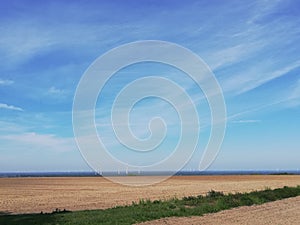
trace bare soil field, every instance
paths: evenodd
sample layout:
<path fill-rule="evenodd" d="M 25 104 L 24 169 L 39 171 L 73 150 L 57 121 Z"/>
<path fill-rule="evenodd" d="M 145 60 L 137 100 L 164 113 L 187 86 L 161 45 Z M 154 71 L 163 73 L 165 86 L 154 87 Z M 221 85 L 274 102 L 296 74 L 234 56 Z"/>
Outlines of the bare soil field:
<path fill-rule="evenodd" d="M 140 224 L 147 225 L 157 225 L 161 224 L 168 225 L 211 225 L 219 224 L 226 225 L 251 225 L 255 224 L 264 225 L 292 225 L 299 224 L 300 218 L 300 196 L 296 197 L 267 203 L 261 205 L 249 206 L 245 206 L 229 210 L 225 210 L 217 213 L 211 214 L 207 214 L 203 216 L 187 217 L 179 217 L 165 218 L 153 221 L 146 222 Z"/>
<path fill-rule="evenodd" d="M 224 193 L 233 192 L 246 192 L 263 189 L 267 187 L 276 188 L 286 186 L 295 186 L 300 185 L 300 175 L 244 175 L 236 176 L 227 175 L 225 176 L 175 176 L 163 182 L 153 185 L 140 187 L 124 186 L 112 182 L 100 177 L 57 177 L 13 178 L 0 178 L 0 214 L 13 213 L 51 212 L 57 208 L 71 210 L 78 210 L 108 208 L 120 205 L 130 204 L 141 199 L 168 199 L 174 197 L 180 198 L 185 196 L 205 194 L 210 190 L 223 191 Z M 149 179 L 145 177 L 127 177 L 121 179 L 130 179 L 134 183 L 136 179 Z"/>

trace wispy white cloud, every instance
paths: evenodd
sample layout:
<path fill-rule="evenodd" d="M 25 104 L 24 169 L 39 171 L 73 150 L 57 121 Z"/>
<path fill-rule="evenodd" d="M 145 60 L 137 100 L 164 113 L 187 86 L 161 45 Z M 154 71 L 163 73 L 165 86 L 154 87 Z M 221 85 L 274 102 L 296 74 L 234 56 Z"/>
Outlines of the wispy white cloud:
<path fill-rule="evenodd" d="M 24 111 L 22 108 L 11 105 L 8 105 L 4 103 L 0 103 L 0 109 L 5 109 L 19 111 Z"/>
<path fill-rule="evenodd" d="M 228 114 L 227 120 L 228 122 L 233 121 L 234 121 L 245 120 L 240 118 L 244 118 L 245 115 L 247 115 L 248 118 L 250 114 L 251 115 L 252 115 L 256 113 L 267 109 L 274 106 L 282 103 L 282 100 L 278 100 L 280 101 L 275 101 L 268 104 L 265 104 L 261 105 L 246 109 L 236 113 L 229 115 Z"/>
<path fill-rule="evenodd" d="M 8 141 L 8 145 L 13 146 L 19 149 L 23 149 L 24 151 L 28 151 L 33 149 L 39 151 L 47 151 L 62 152 L 71 151 L 75 149 L 76 149 L 76 147 L 73 139 L 72 138 L 68 138 L 58 137 L 52 134 L 41 134 L 34 132 L 27 132 L 23 133 L 15 134 L 4 135 L 0 136 L 0 140 L 4 141 Z"/>
<path fill-rule="evenodd" d="M 239 62 L 249 57 L 264 47 L 264 42 L 262 41 L 254 40 L 254 41 L 246 43 L 246 42 L 236 45 L 213 51 L 208 55 L 207 60 L 212 70 L 215 70 L 225 66 L 231 65 Z"/>
<path fill-rule="evenodd" d="M 300 97 L 300 78 L 297 82 L 297 83 L 290 96 L 290 99 L 299 99 Z"/>
<path fill-rule="evenodd" d="M 226 72 L 226 76 L 220 78 L 220 82 L 225 92 L 230 92 L 234 94 L 239 94 L 247 92 L 286 74 L 300 66 L 299 57 L 295 57 L 294 53 L 288 54 L 289 49 L 295 49 L 287 46 L 294 43 L 299 35 L 299 26 L 296 25 L 297 18 L 289 19 L 284 16 L 270 20 L 268 16 L 275 13 L 279 13 L 281 5 L 285 1 L 254 1 L 249 8 L 248 20 L 247 24 L 242 21 L 236 22 L 239 26 L 231 32 L 224 32 L 223 40 L 219 40 L 216 44 L 220 42 L 224 42 L 229 44 L 216 48 L 213 46 L 206 57 L 208 63 L 213 70 L 225 67 Z M 283 51 L 279 51 L 280 49 L 285 51 L 289 56 L 283 59 L 279 56 Z M 223 71 L 217 71 L 223 74 Z"/>
<path fill-rule="evenodd" d="M 76 29 L 70 25 L 69 29 L 65 30 L 64 26 L 47 26 L 47 30 L 43 23 L 31 19 L 27 19 L 23 21 L 16 21 L 7 23 L 2 25 L 0 23 L 0 30 L 1 34 L 0 41 L 0 45 L 3 46 L 0 50 L 2 50 L 2 58 L 6 63 L 5 65 L 9 67 L 17 65 L 21 63 L 25 62 L 38 54 L 60 48 L 67 48 L 71 45 L 79 45 L 86 46 L 86 43 L 91 43 L 91 40 L 80 44 L 78 41 L 84 37 L 77 37 L 81 35 L 79 34 L 85 35 L 88 33 L 93 33 L 93 29 L 89 30 L 90 26 L 78 26 Z M 85 38 L 90 37 L 94 37 L 98 35 L 90 35 L 85 36 Z M 64 33 L 64 35 L 56 35 L 59 33 Z M 82 32 L 78 32 L 78 30 L 82 30 Z"/>
<path fill-rule="evenodd" d="M 51 87 L 50 87 L 46 93 L 49 96 L 56 98 L 62 98 L 62 99 L 66 98 L 69 94 L 70 93 L 66 90 L 57 88 L 53 86 Z"/>
<path fill-rule="evenodd" d="M 296 107 L 300 105 L 300 79 L 298 79 L 298 80 L 295 84 L 290 90 L 286 96 L 286 97 L 283 101 L 282 99 L 282 103 L 288 107 Z"/>
<path fill-rule="evenodd" d="M 73 138 L 65 137 L 61 137 L 51 134 L 46 134 L 35 132 L 27 132 L 15 130 L 10 130 L 10 134 L 4 133 L 0 134 L 0 143 L 1 141 L 0 150 L 0 170 L 5 171 L 24 171 L 33 170 L 37 171 L 41 170 L 52 171 L 60 170 L 65 171 L 72 170 L 76 170 L 80 168 L 88 169 L 85 164 L 80 155 L 75 142 Z M 5 161 L 6 158 L 10 161 Z"/>
<path fill-rule="evenodd" d="M 67 52 L 71 52 L 74 49 L 82 48 L 84 54 L 97 53 L 99 54 L 104 53 L 103 49 L 108 50 L 113 47 L 115 47 L 121 43 L 125 43 L 124 40 L 130 37 L 130 32 L 126 31 L 138 30 L 144 24 L 132 25 L 128 23 L 124 24 L 116 24 L 108 21 L 107 23 L 87 23 L 75 21 L 71 22 L 67 21 L 63 23 L 53 20 L 53 23 L 32 17 L 21 18 L 23 19 L 16 18 L 15 20 L 11 21 L 0 22 L 0 33 L 2 34 L 0 38 L 0 45 L 1 59 L 5 61 L 5 66 L 11 67 L 26 62 L 36 56 L 39 55 L 57 50 L 63 49 Z M 142 33 L 149 32 L 147 29 L 141 29 L 134 34 L 142 35 Z M 82 11 L 82 6 L 78 6 L 74 10 Z M 124 37 L 122 40 L 118 32 L 123 32 Z M 99 11 L 98 11 L 92 15 L 96 17 L 99 16 Z M 104 11 L 102 12 L 103 16 L 109 16 L 104 14 L 109 13 Z M 90 17 L 91 16 L 83 13 L 82 16 Z M 74 20 L 79 17 L 75 16 Z"/>
<path fill-rule="evenodd" d="M 252 17 L 246 22 L 250 23 L 254 23 L 261 18 L 275 11 L 282 1 L 283 0 L 259 0 L 261 1 L 256 1 L 255 4 L 254 10 L 252 13 Z"/>
<path fill-rule="evenodd" d="M 60 96 L 60 94 L 64 93 L 64 91 L 56 88 L 53 86 L 48 90 L 49 95 L 50 94 L 56 94 L 54 95 L 59 94 Z"/>
<path fill-rule="evenodd" d="M 246 124 L 251 123 L 259 123 L 262 121 L 260 120 L 249 119 L 247 120 L 234 120 L 230 122 L 235 123 Z"/>
<path fill-rule="evenodd" d="M 3 85 L 4 86 L 9 85 L 11 85 L 15 82 L 11 80 L 6 80 L 0 79 L 0 86 Z"/>
<path fill-rule="evenodd" d="M 297 68 L 300 67 L 300 60 L 298 60 L 286 66 L 273 71 L 272 70 L 267 68 L 268 67 L 267 65 L 263 66 L 257 65 L 257 68 L 253 68 L 249 71 L 245 71 L 244 73 L 240 74 L 233 75 L 227 79 L 223 80 L 222 85 L 224 91 L 227 92 L 232 92 L 236 94 L 239 94 L 247 92 L 256 88 L 268 82 L 285 75 Z"/>
<path fill-rule="evenodd" d="M 9 133 L 24 132 L 26 130 L 24 126 L 22 126 L 19 124 L 14 123 L 7 121 L 0 120 L 0 133 L 8 134 Z"/>
<path fill-rule="evenodd" d="M 265 83 L 277 78 L 283 76 L 287 74 L 293 70 L 299 67 L 300 67 L 300 60 L 297 61 L 275 71 L 264 74 L 266 75 L 261 75 L 258 79 L 254 80 L 249 84 L 249 82 L 241 91 L 241 92 L 245 92 L 253 89 L 260 86 Z"/>
<path fill-rule="evenodd" d="M 29 21 L 17 21 L 1 24 L 0 28 L 1 36 L 0 41 L 2 53 L 2 58 L 6 63 L 8 65 L 14 65 L 17 63 L 23 62 L 30 58 L 38 52 L 39 52 L 43 49 L 49 48 L 55 44 L 51 37 L 53 37 L 44 29 L 39 29 L 36 23 Z"/>

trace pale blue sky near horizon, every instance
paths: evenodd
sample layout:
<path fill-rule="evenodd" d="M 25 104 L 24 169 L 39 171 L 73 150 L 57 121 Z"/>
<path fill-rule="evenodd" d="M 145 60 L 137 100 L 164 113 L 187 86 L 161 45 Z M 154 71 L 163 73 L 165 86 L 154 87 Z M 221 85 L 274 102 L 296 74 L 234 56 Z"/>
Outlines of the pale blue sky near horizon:
<path fill-rule="evenodd" d="M 195 1 L 122 0 L 112 1 L 54 1 L 13 0 L 0 2 L 0 57 L 1 61 L 0 74 L 0 172 L 17 171 L 80 171 L 91 170 L 81 156 L 74 139 L 72 124 L 72 107 L 75 91 L 81 77 L 90 64 L 98 57 L 113 48 L 130 42 L 142 40 L 162 40 L 176 43 L 191 50 L 201 57 L 213 71 L 223 91 L 227 110 L 227 127 L 225 137 L 218 156 L 209 169 L 214 170 L 296 170 L 300 168 L 300 44 L 300 2 L 296 0 L 245 1 L 231 0 Z M 115 142 L 112 132 L 106 125 L 109 121 L 109 107 L 118 90 L 133 79 L 151 75 L 159 75 L 172 79 L 183 87 L 196 103 L 200 118 L 200 123 L 205 125 L 200 134 L 200 145 L 184 169 L 197 169 L 200 158 L 209 135 L 209 109 L 201 91 L 197 90 L 186 76 L 173 68 L 148 63 L 125 68 L 113 77 L 104 92 L 106 98 L 97 104 L 96 122 L 98 126 L 98 132 L 103 134 L 107 146 Z M 146 99 L 138 105 L 132 116 L 137 125 L 132 130 L 142 137 L 149 135 L 146 130 L 147 122 L 152 116 L 161 113 L 171 125 L 178 119 L 173 109 L 157 99 Z M 179 131 L 176 124 L 168 130 L 171 134 L 165 145 L 172 148 L 176 143 L 173 134 Z M 116 147 L 113 151 L 126 161 L 126 154 L 122 154 L 122 150 Z M 129 162 L 133 157 L 127 155 Z"/>

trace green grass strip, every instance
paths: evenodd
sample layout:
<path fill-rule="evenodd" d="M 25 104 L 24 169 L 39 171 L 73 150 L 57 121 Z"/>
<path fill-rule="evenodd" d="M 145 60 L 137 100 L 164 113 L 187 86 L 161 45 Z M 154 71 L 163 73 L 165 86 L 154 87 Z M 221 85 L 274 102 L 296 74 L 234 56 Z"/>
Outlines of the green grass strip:
<path fill-rule="evenodd" d="M 222 192 L 211 191 L 205 196 L 200 195 L 196 196 L 185 197 L 181 199 L 174 198 L 166 201 L 158 200 L 153 201 L 147 200 L 140 200 L 140 202 L 127 206 L 120 206 L 113 208 L 102 210 L 92 210 L 68 212 L 55 212 L 48 214 L 32 214 L 10 215 L 0 215 L 0 225 L 78 225 L 118 224 L 132 224 L 140 222 L 153 220 L 165 217 L 178 216 L 199 216 L 208 213 L 212 213 L 240 206 L 248 206 L 256 204 L 262 204 L 268 202 L 296 196 L 300 195 L 300 186 L 295 187 L 288 187 L 278 188 L 273 190 L 267 189 L 260 191 L 255 191 L 248 193 L 223 194 Z"/>

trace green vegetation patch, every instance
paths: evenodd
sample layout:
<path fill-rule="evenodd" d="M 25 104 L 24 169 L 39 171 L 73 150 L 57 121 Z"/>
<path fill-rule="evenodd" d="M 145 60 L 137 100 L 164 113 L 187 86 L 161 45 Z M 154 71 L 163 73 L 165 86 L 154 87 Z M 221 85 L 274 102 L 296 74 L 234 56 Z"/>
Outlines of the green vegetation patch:
<path fill-rule="evenodd" d="M 255 191 L 248 193 L 225 194 L 213 190 L 207 193 L 206 196 L 201 195 L 185 197 L 181 199 L 174 198 L 166 201 L 158 200 L 151 201 L 149 200 L 140 200 L 138 203 L 134 202 L 128 206 L 116 206 L 118 207 L 102 210 L 96 210 L 76 211 L 72 212 L 55 210 L 53 213 L 47 214 L 33 214 L 11 215 L 0 215 L 0 225 L 18 225 L 22 224 L 31 225 L 84 225 L 109 224 L 132 224 L 140 222 L 153 220 L 165 217 L 178 216 L 200 216 L 206 213 L 212 213 L 240 206 L 247 206 L 257 204 L 262 204 L 268 202 L 296 196 L 300 195 L 300 186 L 296 187 L 285 187 L 272 190 L 270 189 L 266 189 L 262 191 Z"/>

